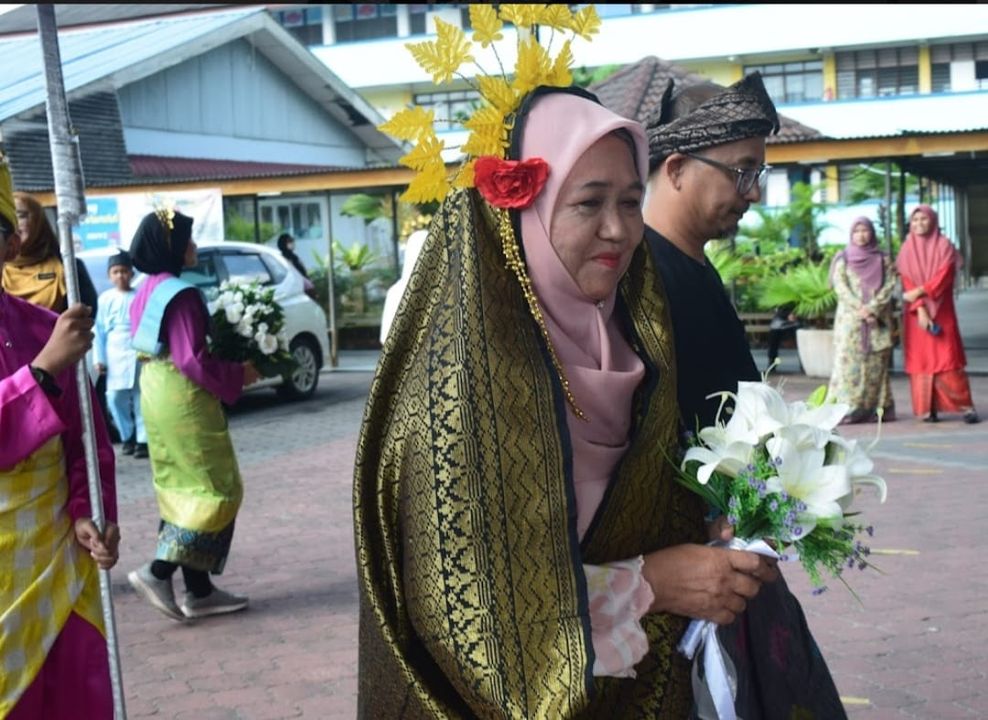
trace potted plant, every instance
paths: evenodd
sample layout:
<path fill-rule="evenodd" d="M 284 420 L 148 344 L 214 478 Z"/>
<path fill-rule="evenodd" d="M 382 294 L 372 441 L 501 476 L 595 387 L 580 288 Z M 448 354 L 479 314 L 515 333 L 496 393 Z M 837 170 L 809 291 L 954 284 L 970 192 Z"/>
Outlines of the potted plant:
<path fill-rule="evenodd" d="M 830 377 L 833 365 L 833 311 L 836 305 L 836 294 L 830 285 L 829 276 L 830 261 L 829 256 L 818 262 L 804 262 L 791 267 L 780 274 L 768 277 L 763 282 L 758 299 L 759 305 L 766 310 L 789 306 L 804 325 L 796 331 L 797 350 L 804 372 L 811 377 Z"/>

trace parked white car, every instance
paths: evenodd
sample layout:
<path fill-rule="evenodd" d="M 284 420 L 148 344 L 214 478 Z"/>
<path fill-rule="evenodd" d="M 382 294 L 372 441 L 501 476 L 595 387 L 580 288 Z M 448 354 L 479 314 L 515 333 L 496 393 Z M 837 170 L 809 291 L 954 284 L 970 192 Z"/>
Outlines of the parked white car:
<path fill-rule="evenodd" d="M 262 285 L 275 287 L 275 299 L 285 310 L 285 333 L 289 341 L 289 348 L 297 363 L 297 368 L 289 378 L 266 378 L 249 388 L 275 387 L 281 395 L 298 399 L 311 396 L 318 386 L 319 372 L 329 356 L 327 321 L 324 311 L 306 292 L 307 281 L 278 251 L 263 245 L 241 242 L 228 241 L 220 243 L 198 246 L 198 266 L 183 271 L 181 278 L 199 288 L 207 298 L 223 281 L 244 282 L 258 281 Z M 99 293 L 110 287 L 107 271 L 107 259 L 119 250 L 113 247 L 81 251 L 76 256 L 84 262 Z M 138 286 L 143 276 L 137 273 L 133 285 Z"/>

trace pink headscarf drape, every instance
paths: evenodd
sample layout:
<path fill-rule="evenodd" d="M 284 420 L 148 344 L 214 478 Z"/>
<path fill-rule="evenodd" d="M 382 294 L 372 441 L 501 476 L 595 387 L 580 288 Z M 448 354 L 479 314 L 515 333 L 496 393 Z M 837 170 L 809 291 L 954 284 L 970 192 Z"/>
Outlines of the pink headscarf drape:
<path fill-rule="evenodd" d="M 910 215 L 910 219 L 918 212 L 923 213 L 930 221 L 930 231 L 925 235 L 918 235 L 910 231 L 901 249 L 896 261 L 899 273 L 918 287 L 930 281 L 947 265 L 953 263 L 957 271 L 963 266 L 963 259 L 958 251 L 946 236 L 941 233 L 936 211 L 928 205 L 919 205 Z M 924 295 L 923 300 L 932 317 L 936 317 L 941 301 Z"/>
<path fill-rule="evenodd" d="M 855 273 L 859 278 L 863 302 L 868 303 L 881 286 L 884 280 L 883 265 L 884 254 L 879 247 L 874 226 L 871 220 L 864 216 L 859 216 L 851 223 L 850 237 L 847 247 L 835 255 L 831 265 L 831 284 L 833 284 L 833 272 L 839 258 L 844 258 L 848 271 Z M 853 242 L 854 231 L 859 225 L 863 225 L 868 229 L 870 237 L 869 243 L 864 246 L 859 246 Z"/>
<path fill-rule="evenodd" d="M 541 156 L 550 166 L 549 179 L 533 205 L 521 212 L 521 240 L 530 277 L 545 318 L 551 340 L 564 368 L 577 404 L 589 418 L 589 422 L 579 419 L 567 404 L 567 416 L 574 456 L 573 468 L 578 504 L 577 526 L 580 537 L 585 533 L 615 468 L 627 448 L 633 396 L 645 373 L 643 364 L 624 337 L 613 313 L 617 291 L 598 303 L 583 294 L 550 243 L 551 220 L 560 189 L 578 160 L 597 141 L 617 129 L 626 129 L 635 141 L 637 170 L 645 185 L 648 162 L 647 140 L 641 125 L 619 116 L 600 105 L 571 93 L 549 93 L 535 101 L 524 123 L 520 160 Z"/>

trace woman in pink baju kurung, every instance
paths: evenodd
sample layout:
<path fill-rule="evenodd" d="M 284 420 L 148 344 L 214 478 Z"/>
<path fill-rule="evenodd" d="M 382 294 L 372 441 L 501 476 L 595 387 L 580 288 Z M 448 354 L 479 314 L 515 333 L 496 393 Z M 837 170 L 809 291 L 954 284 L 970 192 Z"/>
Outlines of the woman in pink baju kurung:
<path fill-rule="evenodd" d="M 0 582 L 0 716 L 13 720 L 78 720 L 111 720 L 113 711 L 106 642 L 100 613 L 96 564 L 76 540 L 74 529 L 79 521 L 91 516 L 78 395 L 73 366 L 55 376 L 61 395 L 51 396 L 39 385 L 29 367 L 47 341 L 57 317 L 51 312 L 0 292 L 0 547 L 4 547 Z M 114 454 L 100 413 L 94 415 L 105 517 L 114 524 L 117 519 Z M 31 557 L 32 540 L 56 540 L 65 553 L 42 561 L 36 554 L 34 566 L 27 573 L 19 563 L 23 557 Z M 50 491 L 33 497 L 17 492 L 18 485 L 39 475 L 50 480 Z M 46 515 L 34 512 L 48 499 L 56 510 L 47 524 L 38 521 Z M 17 520 L 30 514 L 37 524 L 23 531 Z M 48 588 L 46 592 L 32 593 L 36 583 Z M 7 569 L 8 559 L 14 563 L 14 570 Z"/>

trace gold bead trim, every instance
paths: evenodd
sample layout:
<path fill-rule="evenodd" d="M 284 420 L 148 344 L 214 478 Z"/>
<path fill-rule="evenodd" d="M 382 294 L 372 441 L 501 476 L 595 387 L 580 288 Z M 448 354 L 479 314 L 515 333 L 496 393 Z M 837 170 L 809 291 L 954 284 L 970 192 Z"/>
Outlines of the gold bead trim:
<path fill-rule="evenodd" d="M 589 422 L 589 418 L 578 406 L 572 393 L 563 366 L 556 353 L 523 260 L 522 261 L 508 211 L 500 208 L 492 208 L 496 216 L 499 234 L 508 269 L 514 273 L 518 280 L 529 309 L 539 328 L 546 342 L 552 363 L 561 383 L 566 399 L 576 416 L 582 420 Z"/>

